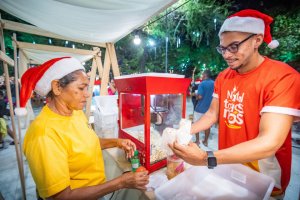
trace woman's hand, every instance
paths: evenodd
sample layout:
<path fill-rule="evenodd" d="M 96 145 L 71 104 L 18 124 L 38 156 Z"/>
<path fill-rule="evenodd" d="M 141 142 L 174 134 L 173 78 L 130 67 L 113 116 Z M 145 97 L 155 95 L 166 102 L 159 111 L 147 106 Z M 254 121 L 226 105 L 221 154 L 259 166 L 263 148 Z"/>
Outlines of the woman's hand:
<path fill-rule="evenodd" d="M 129 188 L 142 190 L 146 190 L 146 186 L 149 182 L 149 178 L 148 171 L 144 171 L 142 172 L 130 172 L 126 173 L 121 176 L 121 181 L 124 188 Z"/>
<path fill-rule="evenodd" d="M 191 142 L 186 146 L 179 144 L 176 139 L 176 141 L 172 144 L 169 144 L 170 149 L 171 148 L 175 155 L 182 159 L 186 162 L 192 165 L 207 165 L 207 153 L 200 148 L 199 148 L 197 144 Z"/>
<path fill-rule="evenodd" d="M 131 140 L 127 139 L 118 139 L 117 142 L 117 147 L 124 150 L 126 154 L 126 158 L 131 158 L 134 154 L 135 149 L 136 151 L 136 147 L 135 142 L 134 144 Z"/>

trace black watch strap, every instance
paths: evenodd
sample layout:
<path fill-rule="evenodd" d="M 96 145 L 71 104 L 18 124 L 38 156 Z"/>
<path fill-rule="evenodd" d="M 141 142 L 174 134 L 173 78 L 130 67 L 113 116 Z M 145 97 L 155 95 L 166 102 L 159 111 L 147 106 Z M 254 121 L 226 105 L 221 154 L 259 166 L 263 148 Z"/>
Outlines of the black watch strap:
<path fill-rule="evenodd" d="M 210 157 L 215 157 L 213 151 L 207 151 L 207 156 Z"/>
<path fill-rule="evenodd" d="M 207 151 L 207 165 L 209 169 L 212 169 L 217 166 L 217 161 L 215 156 L 214 155 L 213 151 Z"/>

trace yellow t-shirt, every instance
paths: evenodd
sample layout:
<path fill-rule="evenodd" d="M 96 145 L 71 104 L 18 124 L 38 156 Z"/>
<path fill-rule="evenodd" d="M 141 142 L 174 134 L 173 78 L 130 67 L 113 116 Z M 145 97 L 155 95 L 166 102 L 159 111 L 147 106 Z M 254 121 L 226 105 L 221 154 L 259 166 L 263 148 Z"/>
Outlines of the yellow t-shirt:
<path fill-rule="evenodd" d="M 3 138 L 7 135 L 7 126 L 6 122 L 4 118 L 0 118 L 0 134 L 1 134 Z"/>
<path fill-rule="evenodd" d="M 69 186 L 73 189 L 101 184 L 105 181 L 105 177 L 104 164 L 99 139 L 93 130 L 88 127 L 87 119 L 82 111 L 74 111 L 72 116 L 61 116 L 51 111 L 48 106 L 45 106 L 37 117 L 28 128 L 24 141 L 23 150 L 26 157 L 34 180 L 37 186 L 38 191 L 41 197 L 44 198 L 51 196 L 63 190 Z"/>

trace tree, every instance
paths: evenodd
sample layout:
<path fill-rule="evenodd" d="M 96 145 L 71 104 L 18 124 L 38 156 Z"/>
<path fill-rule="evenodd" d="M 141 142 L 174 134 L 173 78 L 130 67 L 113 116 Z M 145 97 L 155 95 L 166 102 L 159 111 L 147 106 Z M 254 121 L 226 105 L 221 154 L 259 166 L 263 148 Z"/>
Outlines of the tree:
<path fill-rule="evenodd" d="M 270 11 L 274 17 L 273 32 L 273 37 L 279 41 L 280 45 L 275 50 L 271 50 L 264 45 L 261 52 L 266 55 L 274 59 L 282 61 L 288 63 L 299 71 L 300 71 L 300 17 L 299 6 L 291 10 L 286 10 L 281 8 L 276 8 Z"/>
<path fill-rule="evenodd" d="M 135 68 L 135 72 L 139 71 L 139 64 L 138 60 L 142 59 L 145 64 L 145 71 L 164 72 L 165 48 L 165 38 L 169 37 L 168 64 L 169 69 L 175 73 L 184 74 L 189 77 L 195 66 L 200 72 L 208 68 L 216 75 L 227 66 L 224 61 L 221 55 L 218 54 L 215 48 L 219 43 L 219 39 L 217 33 L 225 18 L 230 14 L 237 11 L 233 1 L 199 0 L 181 0 L 162 13 L 139 30 L 142 34 L 144 39 L 150 36 L 155 38 L 156 42 L 156 55 L 154 60 L 153 51 L 151 48 L 145 49 L 141 48 L 139 53 L 135 53 L 133 57 L 136 63 L 131 62 L 131 68 Z M 274 59 L 286 62 L 299 71 L 300 71 L 300 20 L 299 5 L 293 9 L 287 7 L 281 6 L 279 7 L 273 7 L 263 11 L 271 16 L 275 16 L 273 27 L 272 26 L 273 37 L 279 40 L 280 46 L 274 50 L 270 50 L 264 43 L 260 51 L 262 54 Z M 122 61 L 130 62 L 126 56 L 122 56 Z M 117 45 L 121 45 L 123 38 Z M 181 8 L 175 9 L 182 4 Z M 128 36 L 126 40 L 133 36 Z M 120 66 L 124 67 L 121 62 Z"/>
<path fill-rule="evenodd" d="M 220 55 L 219 56 L 214 47 L 218 45 L 218 38 L 217 31 L 228 12 L 228 8 L 230 4 L 226 2 L 222 4 L 215 0 L 195 0 L 185 1 L 181 0 L 170 8 L 168 9 L 157 17 L 158 21 L 155 22 L 151 21 L 144 27 L 140 29 L 140 31 L 145 39 L 148 34 L 155 38 L 157 44 L 155 48 L 156 54 L 155 59 L 153 59 L 153 51 L 151 54 L 151 48 L 145 45 L 141 51 L 137 60 L 144 60 L 146 71 L 149 70 L 159 72 L 163 72 L 165 67 L 165 58 L 166 54 L 165 39 L 167 36 L 169 40 L 168 61 L 168 68 L 176 73 L 185 74 L 186 76 L 190 76 L 194 67 L 198 68 L 200 71 L 208 68 L 216 73 L 223 69 L 224 69 L 224 62 Z M 123 62 L 129 58 L 125 56 L 118 60 L 121 60 L 120 64 L 124 69 Z M 128 41 L 128 37 L 122 41 L 118 42 L 117 46 L 122 45 L 124 41 Z M 139 68 L 144 68 L 141 64 Z"/>

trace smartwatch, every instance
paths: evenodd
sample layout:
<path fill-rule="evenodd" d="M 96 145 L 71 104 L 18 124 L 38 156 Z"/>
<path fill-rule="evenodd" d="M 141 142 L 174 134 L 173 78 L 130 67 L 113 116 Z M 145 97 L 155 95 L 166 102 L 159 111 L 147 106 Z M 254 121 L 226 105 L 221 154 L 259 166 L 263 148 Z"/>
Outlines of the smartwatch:
<path fill-rule="evenodd" d="M 208 169 L 212 169 L 217 166 L 217 161 L 215 156 L 214 155 L 213 151 L 207 151 L 207 163 Z"/>

